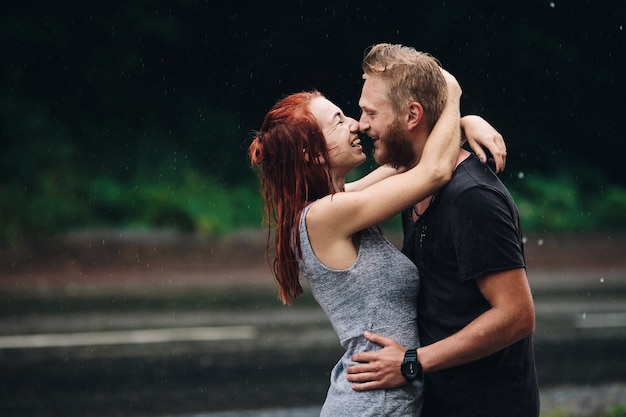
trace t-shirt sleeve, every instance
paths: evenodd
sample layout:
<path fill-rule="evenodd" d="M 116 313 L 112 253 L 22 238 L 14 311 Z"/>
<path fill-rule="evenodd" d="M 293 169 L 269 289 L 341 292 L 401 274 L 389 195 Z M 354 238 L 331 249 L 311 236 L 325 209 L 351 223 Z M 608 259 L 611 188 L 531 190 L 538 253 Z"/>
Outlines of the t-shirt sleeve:
<path fill-rule="evenodd" d="M 475 187 L 467 190 L 458 196 L 449 216 L 454 248 L 456 252 L 460 275 L 462 280 L 474 279 L 487 273 L 525 267 L 522 237 L 519 222 L 519 217 L 516 207 L 497 191 L 486 187 Z"/>

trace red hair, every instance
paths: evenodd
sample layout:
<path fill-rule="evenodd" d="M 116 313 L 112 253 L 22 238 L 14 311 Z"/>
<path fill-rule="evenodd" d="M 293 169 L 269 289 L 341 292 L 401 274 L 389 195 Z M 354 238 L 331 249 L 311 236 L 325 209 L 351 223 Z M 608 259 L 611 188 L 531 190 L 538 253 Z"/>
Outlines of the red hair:
<path fill-rule="evenodd" d="M 300 245 L 298 227 L 302 211 L 307 204 L 334 192 L 330 176 L 323 164 L 319 163 L 321 156 L 325 162 L 329 160 L 327 147 L 323 133 L 309 107 L 311 100 L 317 97 L 324 97 L 317 91 L 293 93 L 278 101 L 267 114 L 248 151 L 252 168 L 257 172 L 259 178 L 261 199 L 264 204 L 263 213 L 264 221 L 268 227 L 266 254 L 269 259 L 270 235 L 275 227 L 274 247 L 275 253 L 272 269 L 279 286 L 279 299 L 285 304 L 289 305 L 302 294 L 303 290 L 299 280 L 299 269 L 295 250 L 300 256 Z"/>

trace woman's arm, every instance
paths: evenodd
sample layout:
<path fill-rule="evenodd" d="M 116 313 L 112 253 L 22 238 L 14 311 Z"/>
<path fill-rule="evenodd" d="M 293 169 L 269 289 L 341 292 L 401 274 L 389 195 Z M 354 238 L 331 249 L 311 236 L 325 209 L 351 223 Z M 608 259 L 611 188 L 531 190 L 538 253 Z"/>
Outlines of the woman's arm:
<path fill-rule="evenodd" d="M 470 147 L 483 164 L 489 160 L 495 164 L 496 172 L 502 172 L 506 164 L 506 145 L 502 136 L 496 129 L 480 116 L 474 115 L 466 115 L 460 119 L 462 138 L 467 141 Z M 360 191 L 377 182 L 396 174 L 404 172 L 405 168 L 402 167 L 395 169 L 389 166 L 381 166 L 359 179 L 345 184 L 345 192 Z M 485 149 L 492 155 L 488 159 Z"/>
<path fill-rule="evenodd" d="M 355 191 L 359 191 L 364 189 L 369 186 L 389 177 L 405 171 L 406 169 L 402 167 L 396 168 L 386 165 L 377 168 L 368 174 L 363 177 L 359 179 L 345 184 L 344 191 L 348 192 Z"/>

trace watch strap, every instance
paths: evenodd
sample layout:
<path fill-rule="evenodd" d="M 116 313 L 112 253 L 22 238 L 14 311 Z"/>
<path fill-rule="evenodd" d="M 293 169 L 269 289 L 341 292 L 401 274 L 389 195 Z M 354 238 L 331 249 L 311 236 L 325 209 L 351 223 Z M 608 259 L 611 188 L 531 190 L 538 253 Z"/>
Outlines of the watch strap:
<path fill-rule="evenodd" d="M 417 349 L 415 348 L 413 349 L 407 349 L 404 356 L 404 362 L 411 361 L 411 360 L 416 361 L 417 361 Z"/>

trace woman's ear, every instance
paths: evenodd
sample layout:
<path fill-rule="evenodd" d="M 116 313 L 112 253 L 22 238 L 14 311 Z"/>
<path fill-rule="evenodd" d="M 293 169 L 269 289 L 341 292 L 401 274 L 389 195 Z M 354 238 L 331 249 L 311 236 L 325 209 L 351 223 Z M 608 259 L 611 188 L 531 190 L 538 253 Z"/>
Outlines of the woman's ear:
<path fill-rule="evenodd" d="M 322 157 L 321 155 L 316 158 L 315 157 L 315 162 L 321 165 L 323 165 L 325 164 L 325 160 L 323 156 Z M 307 163 L 309 160 L 309 156 L 308 152 L 304 149 L 303 148 L 304 159 Z"/>

